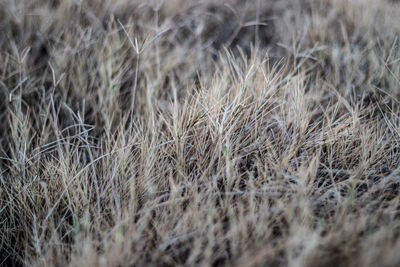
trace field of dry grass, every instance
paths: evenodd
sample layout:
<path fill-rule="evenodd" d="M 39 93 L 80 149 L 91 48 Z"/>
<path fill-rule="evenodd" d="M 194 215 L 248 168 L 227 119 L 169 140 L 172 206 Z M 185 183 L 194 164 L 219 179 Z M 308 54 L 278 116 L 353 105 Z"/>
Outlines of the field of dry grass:
<path fill-rule="evenodd" d="M 397 1 L 381 0 L 213 0 L 0 0 L 0 265 L 9 266 L 375 266 L 400 266 L 400 7 Z"/>

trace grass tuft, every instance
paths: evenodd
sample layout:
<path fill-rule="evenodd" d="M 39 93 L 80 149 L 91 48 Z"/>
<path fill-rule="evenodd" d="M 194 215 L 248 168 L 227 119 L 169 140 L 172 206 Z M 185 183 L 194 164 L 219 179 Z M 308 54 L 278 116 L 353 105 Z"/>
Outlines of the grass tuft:
<path fill-rule="evenodd" d="M 162 1 L 94 0 L 86 1 L 2 0 L 0 4 L 0 203 L 0 265 L 9 266 L 299 266 L 400 266 L 400 154 L 399 149 L 400 117 L 400 9 L 397 1 L 350 0 L 246 1 L 176 0 Z"/>

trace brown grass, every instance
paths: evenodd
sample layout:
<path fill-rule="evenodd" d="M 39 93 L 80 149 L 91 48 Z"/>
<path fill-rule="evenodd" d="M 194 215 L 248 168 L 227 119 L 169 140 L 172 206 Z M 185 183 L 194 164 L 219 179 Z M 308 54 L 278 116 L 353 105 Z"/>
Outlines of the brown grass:
<path fill-rule="evenodd" d="M 394 1 L 356 0 L 202 1 L 58 0 L 2 0 L 0 7 L 0 265 L 55 266 L 196 266 L 400 266 L 400 261 L 400 134 L 400 46 L 400 6 Z"/>

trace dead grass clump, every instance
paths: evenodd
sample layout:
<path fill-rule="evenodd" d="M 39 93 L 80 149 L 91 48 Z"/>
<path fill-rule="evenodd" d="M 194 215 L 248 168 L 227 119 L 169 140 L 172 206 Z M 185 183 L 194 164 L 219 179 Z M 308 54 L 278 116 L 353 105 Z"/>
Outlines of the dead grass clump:
<path fill-rule="evenodd" d="M 399 266 L 399 127 L 399 10 L 393 1 L 342 0 L 338 1 L 194 1 L 19 1 L 7 0 L 0 3 L 0 161 L 0 265 L 67 266 L 174 266 L 178 265 L 303 266 Z"/>

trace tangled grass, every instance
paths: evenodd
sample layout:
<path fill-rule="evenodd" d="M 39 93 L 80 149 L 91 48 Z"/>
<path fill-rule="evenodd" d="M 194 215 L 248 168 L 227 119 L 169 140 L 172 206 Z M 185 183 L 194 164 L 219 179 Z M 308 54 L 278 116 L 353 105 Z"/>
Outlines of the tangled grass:
<path fill-rule="evenodd" d="M 218 266 L 400 266 L 400 154 L 399 150 L 400 132 L 400 46 L 400 7 L 395 1 L 357 0 L 306 0 L 252 1 L 170 0 L 164 1 L 114 0 L 1 0 L 0 8 L 0 265 L 39 266 L 186 266 L 195 265 Z"/>

